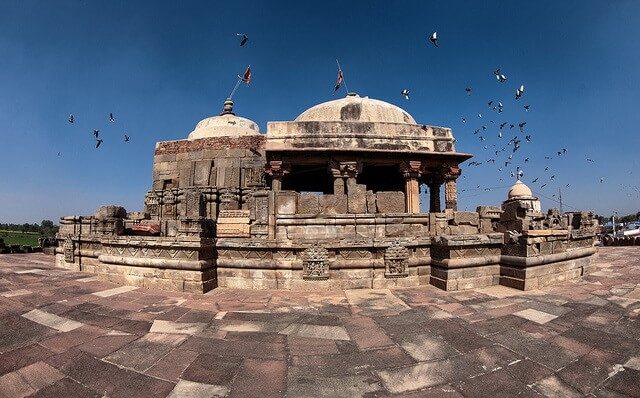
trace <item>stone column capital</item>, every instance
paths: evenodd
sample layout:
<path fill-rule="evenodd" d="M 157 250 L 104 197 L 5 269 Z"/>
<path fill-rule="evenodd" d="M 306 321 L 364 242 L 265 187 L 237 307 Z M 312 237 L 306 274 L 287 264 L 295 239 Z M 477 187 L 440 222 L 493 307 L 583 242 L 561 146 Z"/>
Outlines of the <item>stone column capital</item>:
<path fill-rule="evenodd" d="M 400 164 L 400 168 L 403 175 L 406 179 L 417 179 L 422 176 L 423 172 L 422 161 L 417 161 L 411 160 L 409 161 L 405 161 Z"/>
<path fill-rule="evenodd" d="M 457 165 L 453 166 L 451 165 L 445 165 L 442 170 L 443 174 L 443 178 L 446 180 L 454 180 L 458 178 L 461 174 L 461 170 Z"/>
<path fill-rule="evenodd" d="M 333 177 L 355 178 L 362 170 L 362 163 L 357 161 L 338 161 L 334 159 L 331 159 L 328 164 L 329 170 Z"/>
<path fill-rule="evenodd" d="M 281 178 L 290 172 L 290 164 L 281 160 L 269 160 L 265 166 L 265 173 L 269 175 L 274 178 Z"/>

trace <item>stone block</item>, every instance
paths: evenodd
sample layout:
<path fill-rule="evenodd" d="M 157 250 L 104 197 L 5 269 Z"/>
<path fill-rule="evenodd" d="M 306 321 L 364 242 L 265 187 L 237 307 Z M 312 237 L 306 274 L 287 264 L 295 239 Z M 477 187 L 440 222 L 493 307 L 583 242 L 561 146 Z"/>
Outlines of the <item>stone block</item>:
<path fill-rule="evenodd" d="M 195 162 L 194 181 L 194 185 L 199 186 L 205 186 L 209 185 L 210 177 L 211 177 L 212 161 L 210 160 L 200 160 Z"/>
<path fill-rule="evenodd" d="M 379 192 L 375 194 L 376 198 L 377 212 L 384 213 L 405 213 L 405 196 L 403 192 L 393 191 L 388 192 Z"/>
<path fill-rule="evenodd" d="M 292 215 L 297 213 L 297 203 L 299 194 L 295 192 L 289 191 L 283 191 L 278 193 L 277 191 L 275 200 L 276 204 L 276 214 L 288 215 Z"/>
<path fill-rule="evenodd" d="M 217 224 L 216 233 L 216 237 L 250 237 L 250 225 L 247 223 L 236 223 L 234 224 Z"/>
<path fill-rule="evenodd" d="M 366 197 L 367 213 L 372 214 L 377 213 L 376 196 L 372 191 L 367 191 L 366 193 Z"/>
<path fill-rule="evenodd" d="M 102 206 L 96 211 L 95 216 L 98 220 L 103 220 L 117 218 L 121 219 L 122 218 L 126 218 L 127 212 L 125 208 L 117 205 L 106 205 Z"/>
<path fill-rule="evenodd" d="M 479 214 L 475 212 L 454 212 L 453 217 L 453 225 L 464 225 L 479 226 Z"/>
<path fill-rule="evenodd" d="M 319 196 L 314 194 L 301 194 L 298 199 L 298 203 L 297 214 L 317 214 L 320 212 L 319 201 Z"/>
<path fill-rule="evenodd" d="M 348 195 L 348 212 L 352 214 L 361 214 L 367 212 L 367 196 L 366 185 L 356 184 L 350 188 Z"/>
<path fill-rule="evenodd" d="M 321 196 L 319 201 L 320 205 L 320 209 L 322 213 L 329 214 L 344 214 L 348 213 L 348 199 L 346 194 L 335 194 L 331 195 L 325 195 Z"/>

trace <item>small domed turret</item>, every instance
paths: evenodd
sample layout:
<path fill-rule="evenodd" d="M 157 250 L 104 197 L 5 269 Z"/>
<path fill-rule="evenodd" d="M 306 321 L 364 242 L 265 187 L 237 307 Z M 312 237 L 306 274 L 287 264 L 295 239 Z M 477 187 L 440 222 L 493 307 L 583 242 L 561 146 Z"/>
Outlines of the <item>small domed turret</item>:
<path fill-rule="evenodd" d="M 192 140 L 211 137 L 230 137 L 260 135 L 258 125 L 254 122 L 248 119 L 242 117 L 236 116 L 233 110 L 233 102 L 229 97 L 224 103 L 223 110 L 219 116 L 215 116 L 204 119 L 198 123 L 193 131 L 189 134 L 188 139 Z"/>

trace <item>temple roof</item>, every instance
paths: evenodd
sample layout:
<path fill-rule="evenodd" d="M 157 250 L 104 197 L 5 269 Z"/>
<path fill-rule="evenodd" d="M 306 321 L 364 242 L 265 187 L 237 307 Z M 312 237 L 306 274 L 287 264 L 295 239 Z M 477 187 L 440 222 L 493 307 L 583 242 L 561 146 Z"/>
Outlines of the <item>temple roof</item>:
<path fill-rule="evenodd" d="M 295 119 L 296 122 L 321 121 L 340 121 L 363 122 L 380 122 L 410 124 L 416 124 L 414 118 L 402 109 L 392 104 L 382 101 L 365 97 L 361 97 L 355 93 L 349 93 L 346 97 L 322 103 L 314 106 L 306 110 Z"/>
<path fill-rule="evenodd" d="M 211 137 L 232 137 L 245 136 L 260 135 L 258 125 L 249 119 L 237 116 L 233 112 L 233 100 L 227 99 L 224 104 L 223 112 L 220 115 L 206 118 L 202 120 L 198 123 L 193 131 L 189 134 L 188 139 L 192 140 Z"/>
<path fill-rule="evenodd" d="M 511 187 L 508 193 L 508 199 L 533 199 L 533 194 L 530 188 L 520 180 L 517 180 L 515 184 Z"/>

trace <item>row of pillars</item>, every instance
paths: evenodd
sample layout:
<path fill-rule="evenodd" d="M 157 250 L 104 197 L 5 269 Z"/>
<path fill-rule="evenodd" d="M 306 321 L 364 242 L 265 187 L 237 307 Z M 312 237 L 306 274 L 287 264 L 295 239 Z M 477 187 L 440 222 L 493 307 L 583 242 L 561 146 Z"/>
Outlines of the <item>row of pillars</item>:
<path fill-rule="evenodd" d="M 420 213 L 420 182 L 424 180 L 429 188 L 430 201 L 428 211 L 432 213 L 441 211 L 440 194 L 441 185 L 445 185 L 445 209 L 457 210 L 457 190 L 456 181 L 462 172 L 457 166 L 445 165 L 438 167 L 426 167 L 422 161 L 406 161 L 399 164 L 405 181 L 405 189 L 406 211 L 410 213 Z M 334 194 L 343 194 L 355 191 L 357 174 L 361 172 L 362 164 L 354 161 L 343 162 L 331 160 L 329 164 L 329 170 L 334 180 Z M 266 166 L 266 173 L 272 177 L 272 189 L 279 192 L 282 187 L 282 178 L 290 172 L 290 165 L 282 160 L 270 160 Z"/>

